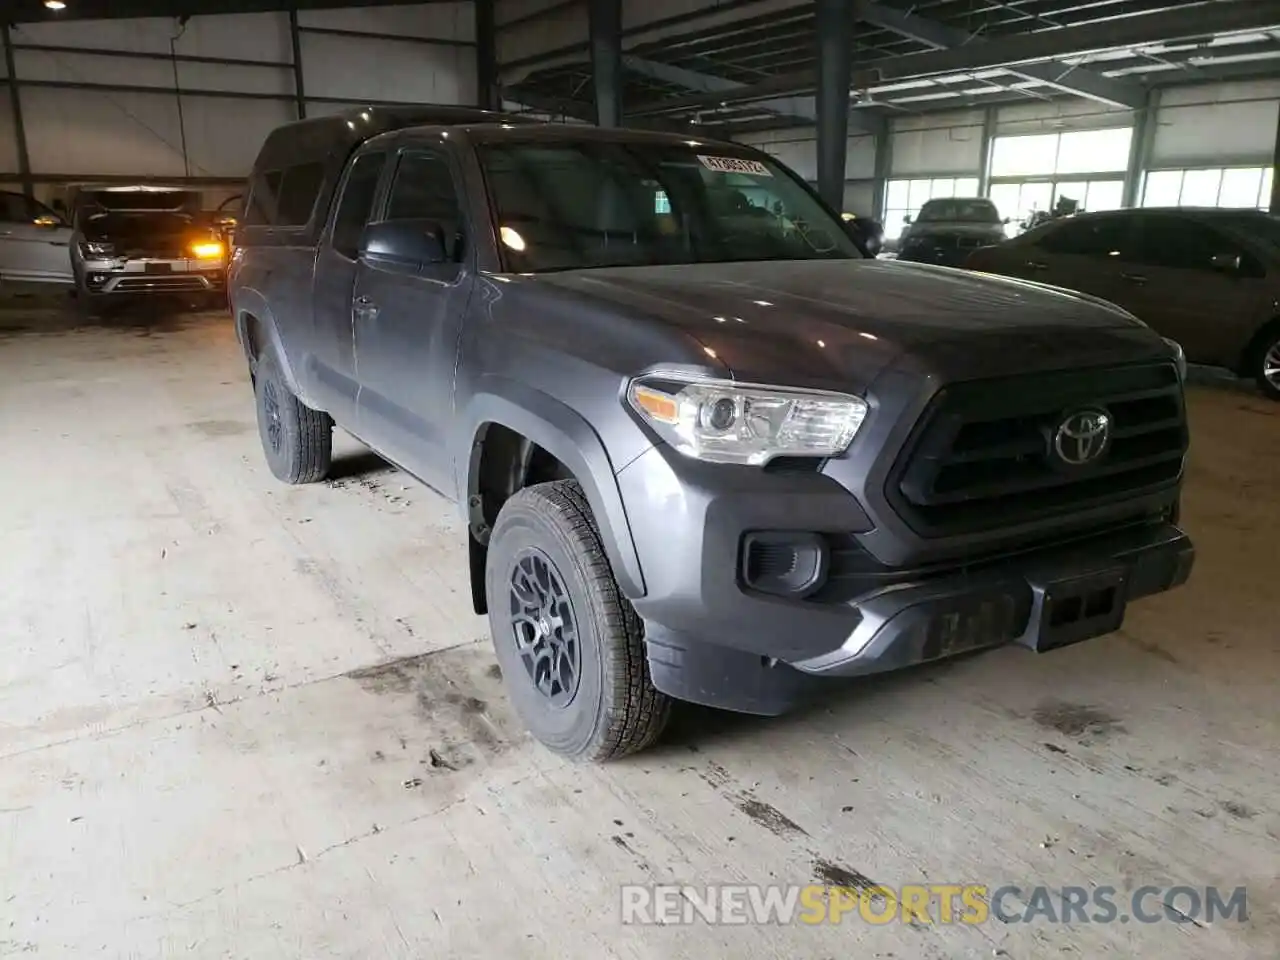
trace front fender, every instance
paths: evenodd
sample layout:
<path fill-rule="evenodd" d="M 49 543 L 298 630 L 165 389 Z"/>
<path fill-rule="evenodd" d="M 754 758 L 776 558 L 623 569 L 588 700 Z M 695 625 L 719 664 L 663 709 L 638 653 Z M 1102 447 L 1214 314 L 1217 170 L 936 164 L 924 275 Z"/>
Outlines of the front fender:
<path fill-rule="evenodd" d="M 566 465 L 580 484 L 590 505 L 614 574 L 625 596 L 633 600 L 645 595 L 645 584 L 611 460 L 598 434 L 582 416 L 561 401 L 517 381 L 494 377 L 483 377 L 479 390 L 461 412 L 462 426 L 455 458 L 457 490 L 466 491 L 465 505 L 478 488 L 470 450 L 488 424 L 499 424 L 530 439 Z"/>

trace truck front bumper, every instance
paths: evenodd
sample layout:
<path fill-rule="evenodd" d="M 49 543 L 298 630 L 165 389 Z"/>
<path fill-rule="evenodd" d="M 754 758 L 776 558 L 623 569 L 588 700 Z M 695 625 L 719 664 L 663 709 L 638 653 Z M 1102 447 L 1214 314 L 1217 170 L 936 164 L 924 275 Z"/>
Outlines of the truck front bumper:
<path fill-rule="evenodd" d="M 897 571 L 867 566 L 838 585 L 839 563 L 824 560 L 828 585 L 793 597 L 762 593 L 743 581 L 751 574 L 743 553 L 750 534 L 784 531 L 797 543 L 847 542 L 870 526 L 855 498 L 829 478 L 818 474 L 775 475 L 764 471 L 718 471 L 657 446 L 626 467 L 618 477 L 646 585 L 646 595 L 632 601 L 645 622 L 648 659 L 654 685 L 677 698 L 743 712 L 774 715 L 817 693 L 829 678 L 886 671 L 996 645 L 1018 643 L 1042 652 L 1119 629 L 1128 601 L 1169 589 L 1187 580 L 1195 558 L 1191 540 L 1175 525 L 1150 518 L 1084 537 L 973 563 Z"/>
<path fill-rule="evenodd" d="M 216 292 L 225 288 L 225 263 L 221 260 L 205 260 L 194 258 L 110 258 L 85 261 L 82 275 L 84 291 L 91 295 L 199 292 Z"/>

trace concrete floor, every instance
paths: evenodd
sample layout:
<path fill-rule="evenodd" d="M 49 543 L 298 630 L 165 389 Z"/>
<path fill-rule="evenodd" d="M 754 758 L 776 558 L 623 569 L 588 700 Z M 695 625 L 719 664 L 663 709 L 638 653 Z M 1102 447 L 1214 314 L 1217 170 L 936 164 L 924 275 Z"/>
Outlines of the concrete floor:
<path fill-rule="evenodd" d="M 261 461 L 247 380 L 227 321 L 208 315 L 65 329 L 57 315 L 28 308 L 0 315 L 0 957 L 373 958 L 377 957 L 746 958 L 1274 958 L 1280 954 L 1280 804 L 1276 544 L 1280 539 L 1280 407 L 1232 390 L 1193 390 L 1194 451 L 1184 518 L 1201 551 L 1191 586 L 1132 608 L 1124 632 L 1044 657 L 1013 648 L 851 685 L 843 698 L 772 722 L 685 709 L 662 747 L 603 769 L 565 764 L 530 741 L 511 717 L 483 622 L 468 611 L 462 530 L 450 506 L 346 442 L 334 481 L 301 489 L 276 484 Z M 1248 923 L 1039 924 L 642 927 L 619 923 L 621 883 L 806 882 L 836 876 L 905 883 L 1248 886 Z"/>

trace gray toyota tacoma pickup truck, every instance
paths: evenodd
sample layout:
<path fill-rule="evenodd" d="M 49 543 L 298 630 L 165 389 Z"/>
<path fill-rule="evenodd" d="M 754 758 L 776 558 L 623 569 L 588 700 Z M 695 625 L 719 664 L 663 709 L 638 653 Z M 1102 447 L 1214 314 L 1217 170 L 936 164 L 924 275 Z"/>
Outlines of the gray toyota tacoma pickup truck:
<path fill-rule="evenodd" d="M 265 456 L 274 475 L 292 484 L 325 477 L 335 424 L 460 506 L 476 612 L 487 614 L 497 657 L 512 702 L 536 739 L 568 756 L 602 761 L 644 748 L 660 735 L 673 699 L 771 716 L 846 678 L 1013 642 L 1041 652 L 1117 630 L 1129 601 L 1182 584 L 1193 565 L 1193 545 L 1175 524 L 1187 442 L 1181 350 L 1102 300 L 1026 282 L 867 258 L 833 212 L 791 171 L 749 147 L 662 134 L 531 123 L 471 110 L 365 111 L 295 123 L 269 136 L 256 163 L 229 277 L 236 327 L 249 364 Z"/>

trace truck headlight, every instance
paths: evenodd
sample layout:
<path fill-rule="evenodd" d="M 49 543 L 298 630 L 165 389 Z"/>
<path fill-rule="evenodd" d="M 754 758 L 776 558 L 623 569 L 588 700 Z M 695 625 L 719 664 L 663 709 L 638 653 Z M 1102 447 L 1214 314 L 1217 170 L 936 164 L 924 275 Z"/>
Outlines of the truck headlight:
<path fill-rule="evenodd" d="M 109 242 L 87 241 L 82 241 L 80 245 L 82 254 L 87 258 L 108 258 L 114 256 L 114 249 L 113 244 Z"/>
<path fill-rule="evenodd" d="M 867 415 L 867 403 L 861 398 L 832 392 L 741 383 L 712 379 L 693 379 L 677 373 L 657 373 L 631 381 L 627 393 L 628 403 L 676 449 L 687 456 L 710 462 L 762 465 L 777 457 L 831 457 L 846 450 Z"/>

